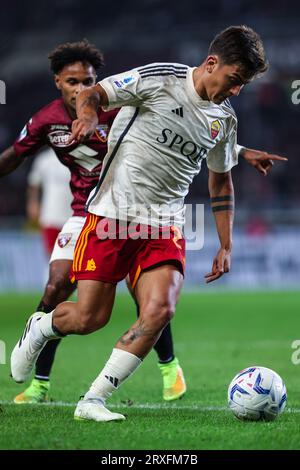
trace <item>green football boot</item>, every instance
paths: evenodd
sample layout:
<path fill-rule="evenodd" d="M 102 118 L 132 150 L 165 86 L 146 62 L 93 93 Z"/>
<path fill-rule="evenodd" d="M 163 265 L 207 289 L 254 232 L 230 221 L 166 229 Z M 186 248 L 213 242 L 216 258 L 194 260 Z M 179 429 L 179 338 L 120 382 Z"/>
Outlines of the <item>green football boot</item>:
<path fill-rule="evenodd" d="M 161 372 L 163 379 L 163 399 L 167 401 L 175 400 L 181 398 L 185 394 L 186 390 L 186 385 L 182 369 L 179 365 L 178 359 L 175 357 L 171 362 L 164 364 L 158 363 L 158 366 Z"/>
<path fill-rule="evenodd" d="M 29 387 L 23 392 L 18 395 L 14 398 L 14 403 L 19 404 L 32 404 L 48 402 L 49 400 L 49 395 L 48 395 L 50 387 L 50 382 L 45 380 L 33 379 Z"/>

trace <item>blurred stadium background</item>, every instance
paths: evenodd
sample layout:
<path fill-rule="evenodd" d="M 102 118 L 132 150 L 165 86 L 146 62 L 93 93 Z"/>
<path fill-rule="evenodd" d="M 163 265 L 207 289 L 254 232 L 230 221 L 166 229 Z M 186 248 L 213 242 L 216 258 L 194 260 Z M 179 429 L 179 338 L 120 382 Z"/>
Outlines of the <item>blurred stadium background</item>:
<path fill-rule="evenodd" d="M 270 70 L 264 77 L 244 89 L 239 98 L 231 100 L 239 119 L 239 144 L 287 156 L 290 161 L 286 164 L 276 163 L 269 177 L 261 176 L 243 161 L 233 171 L 237 202 L 232 273 L 219 281 L 217 287 L 291 289 L 298 288 L 300 277 L 299 235 L 300 231 L 299 138 L 300 106 L 292 103 L 292 82 L 300 79 L 300 50 L 299 31 L 300 9 L 298 0 L 280 1 L 237 0 L 215 1 L 207 0 L 182 2 L 151 0 L 114 1 L 109 3 L 92 0 L 86 3 L 79 0 L 63 0 L 50 2 L 6 0 L 1 3 L 1 29 L 0 33 L 1 61 L 0 79 L 6 83 L 6 104 L 0 104 L 0 145 L 1 151 L 11 144 L 34 112 L 57 96 L 47 58 L 49 51 L 61 42 L 78 40 L 85 37 L 102 49 L 106 58 L 106 66 L 101 73 L 105 76 L 155 61 L 171 61 L 185 63 L 193 66 L 199 64 L 205 56 L 209 42 L 217 32 L 232 24 L 248 24 L 259 32 L 263 38 L 270 63 Z M 16 172 L 1 179 L 0 190 L 0 291 L 40 291 L 43 286 L 47 264 L 39 233 L 30 229 L 25 217 L 25 197 L 27 176 L 34 159 L 28 159 Z M 213 219 L 210 213 L 207 186 L 207 172 L 205 164 L 201 173 L 195 181 L 187 202 L 205 203 L 205 235 L 204 250 L 188 253 L 186 287 L 204 287 L 203 274 L 209 270 L 217 245 Z"/>

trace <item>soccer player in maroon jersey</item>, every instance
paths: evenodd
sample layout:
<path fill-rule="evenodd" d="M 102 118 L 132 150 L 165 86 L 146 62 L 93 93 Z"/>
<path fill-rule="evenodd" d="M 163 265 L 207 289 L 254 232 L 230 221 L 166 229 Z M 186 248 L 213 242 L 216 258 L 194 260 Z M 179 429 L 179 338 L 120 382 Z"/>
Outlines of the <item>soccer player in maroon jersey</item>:
<path fill-rule="evenodd" d="M 61 97 L 51 102 L 36 113 L 24 127 L 15 143 L 0 155 L 0 175 L 8 174 L 17 168 L 25 158 L 36 154 L 39 149 L 46 145 L 52 148 L 60 161 L 70 169 L 71 175 L 70 185 L 73 196 L 72 206 L 73 216 L 67 221 L 59 235 L 50 259 L 49 278 L 37 310 L 49 313 L 61 302 L 67 300 L 77 286 L 69 281 L 70 269 L 72 265 L 75 243 L 84 224 L 86 215 L 84 207 L 88 196 L 98 181 L 103 159 L 107 150 L 107 136 L 118 110 L 105 112 L 100 109 L 98 115 L 99 123 L 94 134 L 81 145 L 76 142 L 68 143 L 71 132 L 72 122 L 76 117 L 76 97 L 80 91 L 95 84 L 97 70 L 104 65 L 102 53 L 87 41 L 61 44 L 49 55 L 50 62 L 56 86 L 61 93 Z M 171 330 L 169 324 L 155 346 L 164 383 L 163 394 L 164 399 L 169 400 L 177 399 L 185 393 L 186 387 L 182 371 L 174 354 Z M 34 403 L 47 401 L 50 384 L 49 377 L 56 350 L 60 340 L 49 342 L 37 360 L 35 377 L 28 388 L 14 399 L 15 403 Z"/>
<path fill-rule="evenodd" d="M 72 194 L 69 187 L 70 176 L 70 172 L 68 168 L 60 163 L 52 149 L 48 148 L 39 153 L 33 164 L 27 177 L 26 202 L 26 213 L 28 222 L 40 230 L 46 256 L 50 259 L 56 240 L 62 228 L 66 221 L 72 214 L 71 206 L 72 198 Z"/>

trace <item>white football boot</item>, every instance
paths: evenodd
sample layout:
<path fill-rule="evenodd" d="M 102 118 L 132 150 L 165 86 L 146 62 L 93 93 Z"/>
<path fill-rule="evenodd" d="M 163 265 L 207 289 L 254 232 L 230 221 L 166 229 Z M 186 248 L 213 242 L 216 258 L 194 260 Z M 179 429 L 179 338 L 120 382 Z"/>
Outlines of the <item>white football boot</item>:
<path fill-rule="evenodd" d="M 27 321 L 23 334 L 13 350 L 11 356 L 11 375 L 14 380 L 19 383 L 25 382 L 28 378 L 40 353 L 48 340 L 41 333 L 36 331 L 36 322 L 45 314 L 42 312 L 35 312 Z"/>
<path fill-rule="evenodd" d="M 74 420 L 87 420 L 100 422 L 104 422 L 122 420 L 127 419 L 123 415 L 118 413 L 114 413 L 108 410 L 104 405 L 101 399 L 93 398 L 83 399 L 79 401 L 75 410 L 74 415 Z"/>

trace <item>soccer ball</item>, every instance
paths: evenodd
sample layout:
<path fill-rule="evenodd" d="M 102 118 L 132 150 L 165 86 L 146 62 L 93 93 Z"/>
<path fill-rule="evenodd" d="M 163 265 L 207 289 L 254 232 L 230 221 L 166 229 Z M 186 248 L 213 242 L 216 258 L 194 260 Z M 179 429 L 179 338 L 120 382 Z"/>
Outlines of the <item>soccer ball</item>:
<path fill-rule="evenodd" d="M 233 379 L 228 388 L 228 403 L 230 408 L 236 417 L 242 420 L 258 421 L 259 420 L 273 421 L 278 415 L 282 413 L 286 405 L 287 395 L 285 384 L 279 375 L 272 370 L 264 367 L 254 366 L 240 371 Z"/>

